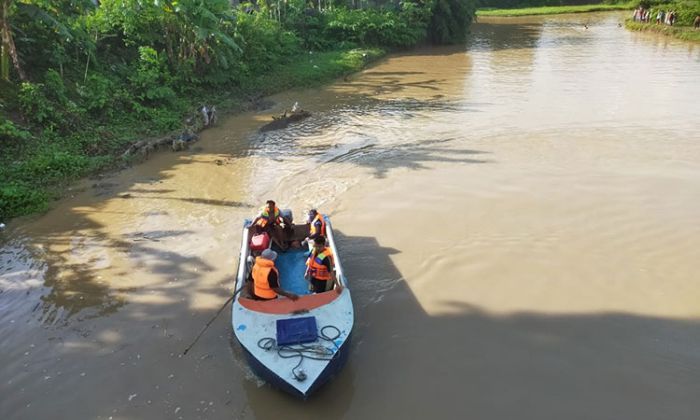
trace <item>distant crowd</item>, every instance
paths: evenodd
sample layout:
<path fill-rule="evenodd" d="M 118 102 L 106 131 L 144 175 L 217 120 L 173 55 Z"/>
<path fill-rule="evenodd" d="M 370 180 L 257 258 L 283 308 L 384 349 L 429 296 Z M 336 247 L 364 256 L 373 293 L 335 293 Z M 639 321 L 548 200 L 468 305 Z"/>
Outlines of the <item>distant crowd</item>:
<path fill-rule="evenodd" d="M 673 26 L 677 19 L 677 15 L 675 11 L 672 10 L 668 11 L 659 10 L 656 15 L 655 22 L 657 24 L 664 24 L 668 25 Z M 638 7 L 633 13 L 633 21 L 647 23 L 651 23 L 652 15 L 651 10 Z"/>

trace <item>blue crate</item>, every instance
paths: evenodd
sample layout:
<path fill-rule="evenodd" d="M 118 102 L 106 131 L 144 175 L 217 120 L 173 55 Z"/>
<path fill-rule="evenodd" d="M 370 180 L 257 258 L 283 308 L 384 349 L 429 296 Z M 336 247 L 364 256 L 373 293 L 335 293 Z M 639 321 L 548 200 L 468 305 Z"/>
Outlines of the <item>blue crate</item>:
<path fill-rule="evenodd" d="M 316 341 L 317 337 L 317 326 L 315 316 L 305 317 L 276 320 L 276 337 L 278 346 L 305 343 Z"/>

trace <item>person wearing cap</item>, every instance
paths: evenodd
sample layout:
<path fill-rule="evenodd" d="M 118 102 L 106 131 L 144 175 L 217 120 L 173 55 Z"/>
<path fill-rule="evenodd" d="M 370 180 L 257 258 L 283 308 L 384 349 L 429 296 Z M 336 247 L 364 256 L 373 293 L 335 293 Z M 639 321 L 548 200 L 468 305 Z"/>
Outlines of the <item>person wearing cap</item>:
<path fill-rule="evenodd" d="M 313 242 L 317 237 L 322 236 L 326 237 L 326 229 L 325 220 L 322 214 L 318 213 L 316 209 L 311 209 L 308 214 L 308 222 L 310 223 L 309 232 L 309 236 L 303 240 L 302 244 L 309 244 L 311 250 L 313 250 Z"/>
<path fill-rule="evenodd" d="M 279 280 L 279 272 L 276 268 L 274 262 L 277 257 L 277 253 L 270 249 L 265 249 L 260 256 L 256 258 L 255 263 L 252 269 L 253 287 L 253 298 L 257 300 L 271 300 L 276 299 L 278 295 L 282 295 L 294 300 L 299 299 L 296 294 L 284 290 L 280 287 Z"/>
<path fill-rule="evenodd" d="M 310 282 L 314 293 L 321 293 L 331 289 L 335 286 L 338 293 L 342 292 L 342 288 L 336 278 L 334 262 L 332 252 L 330 248 L 326 247 L 326 238 L 322 235 L 318 235 L 314 240 L 313 245 L 313 249 L 306 262 L 307 268 L 305 276 Z"/>

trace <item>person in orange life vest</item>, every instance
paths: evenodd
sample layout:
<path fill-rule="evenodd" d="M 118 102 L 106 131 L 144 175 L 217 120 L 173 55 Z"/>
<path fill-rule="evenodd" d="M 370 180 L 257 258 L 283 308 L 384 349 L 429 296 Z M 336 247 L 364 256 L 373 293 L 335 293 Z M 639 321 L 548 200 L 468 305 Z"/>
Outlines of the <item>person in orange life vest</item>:
<path fill-rule="evenodd" d="M 310 223 L 309 232 L 309 236 L 302 241 L 302 244 L 309 244 L 310 250 L 313 250 L 313 241 L 319 236 L 326 236 L 326 226 L 324 218 L 322 214 L 318 213 L 316 209 L 311 209 L 308 214 L 308 222 Z"/>
<path fill-rule="evenodd" d="M 306 262 L 307 268 L 305 276 L 310 282 L 314 293 L 321 293 L 331 289 L 335 286 L 336 292 L 338 293 L 342 292 L 342 287 L 338 282 L 336 277 L 333 256 L 330 248 L 326 247 L 326 238 L 320 234 L 314 240 L 314 244 L 313 249 Z"/>
<path fill-rule="evenodd" d="M 252 269 L 253 287 L 253 298 L 257 300 L 271 300 L 276 299 L 280 294 L 296 301 L 298 297 L 295 293 L 288 292 L 282 289 L 279 284 L 279 273 L 274 264 L 274 261 L 277 257 L 277 253 L 270 249 L 265 249 L 257 259 L 256 257 L 255 264 Z"/>
<path fill-rule="evenodd" d="M 262 229 L 266 230 L 270 227 L 281 223 L 281 218 L 279 209 L 276 204 L 273 200 L 267 200 L 266 205 L 262 207 L 259 214 L 253 222 L 253 225 L 257 226 Z"/>
<path fill-rule="evenodd" d="M 260 213 L 253 222 L 256 232 L 267 232 L 274 243 L 283 251 L 287 249 L 287 246 L 282 239 L 283 235 L 283 231 L 281 224 L 283 221 L 280 215 L 280 211 L 273 200 L 268 200 L 265 206 L 261 208 Z"/>

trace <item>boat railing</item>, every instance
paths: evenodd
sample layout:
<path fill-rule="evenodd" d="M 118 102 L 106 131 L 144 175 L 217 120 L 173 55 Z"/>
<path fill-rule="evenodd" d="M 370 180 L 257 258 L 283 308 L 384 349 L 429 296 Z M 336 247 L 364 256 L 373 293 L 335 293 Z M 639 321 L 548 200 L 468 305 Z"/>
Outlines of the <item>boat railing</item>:
<path fill-rule="evenodd" d="M 249 251 L 249 229 L 251 225 L 251 220 L 247 219 L 244 222 L 244 227 L 241 240 L 241 246 L 239 255 L 238 270 L 235 287 L 234 290 L 238 291 L 242 288 L 245 283 L 246 266 L 247 262 L 246 257 Z"/>
<path fill-rule="evenodd" d="M 336 277 L 338 281 L 343 287 L 347 287 L 347 282 L 343 272 L 342 265 L 338 256 L 337 247 L 335 243 L 332 225 L 329 218 L 324 215 L 323 217 L 325 221 L 326 227 L 326 235 L 332 250 L 336 256 L 334 263 L 336 272 Z"/>

